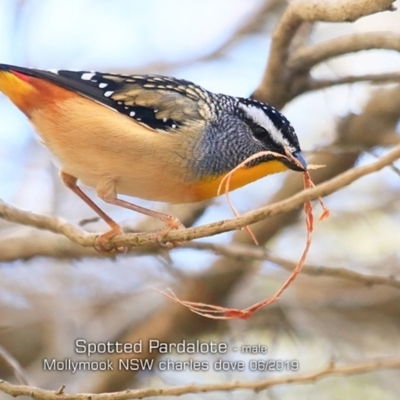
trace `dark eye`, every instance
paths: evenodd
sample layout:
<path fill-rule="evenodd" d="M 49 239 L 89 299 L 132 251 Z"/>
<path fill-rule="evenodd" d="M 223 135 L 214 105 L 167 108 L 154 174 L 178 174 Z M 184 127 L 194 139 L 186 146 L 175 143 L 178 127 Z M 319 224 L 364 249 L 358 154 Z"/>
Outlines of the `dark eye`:
<path fill-rule="evenodd" d="M 263 128 L 259 126 L 257 126 L 253 128 L 253 134 L 255 138 L 260 139 L 260 140 L 265 138 L 267 135 L 267 131 Z"/>

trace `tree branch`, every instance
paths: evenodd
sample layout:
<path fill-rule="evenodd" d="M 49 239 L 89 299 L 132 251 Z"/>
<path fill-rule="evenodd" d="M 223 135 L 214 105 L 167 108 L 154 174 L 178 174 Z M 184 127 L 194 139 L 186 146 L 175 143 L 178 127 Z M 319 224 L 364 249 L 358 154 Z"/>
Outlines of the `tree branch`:
<path fill-rule="evenodd" d="M 299 70 L 308 70 L 317 64 L 325 61 L 331 58 L 355 52 L 373 49 L 388 50 L 392 50 L 400 52 L 400 35 L 392 32 L 367 32 L 348 35 L 325 41 L 317 44 L 301 48 L 292 55 L 288 61 L 288 67 Z"/>
<path fill-rule="evenodd" d="M 291 273 L 295 268 L 298 263 L 281 257 L 270 254 L 263 248 L 247 246 L 238 244 L 232 245 L 224 245 L 213 243 L 193 242 L 185 243 L 183 247 L 200 250 L 208 250 L 220 255 L 236 260 L 250 260 L 267 261 L 275 263 Z M 302 270 L 302 274 L 319 277 L 326 276 L 348 280 L 367 286 L 382 285 L 393 287 L 400 289 L 400 281 L 391 276 L 389 277 L 373 275 L 367 275 L 359 273 L 343 267 L 329 267 L 313 264 L 304 264 Z"/>
<path fill-rule="evenodd" d="M 382 83 L 400 81 L 400 73 L 393 72 L 393 73 L 372 74 L 368 74 L 353 76 L 346 76 L 341 78 L 333 79 L 319 79 L 311 80 L 304 92 L 324 89 L 330 87 L 345 84 L 350 84 L 358 82 L 364 82 L 368 81 L 374 83 Z"/>
<path fill-rule="evenodd" d="M 192 228 L 171 231 L 164 237 L 165 241 L 180 242 L 215 235 L 221 233 L 240 229 L 246 226 L 262 220 L 294 209 L 300 206 L 306 201 L 331 194 L 364 176 L 380 170 L 396 161 L 400 156 L 400 146 L 397 146 L 389 153 L 373 163 L 350 170 L 312 189 L 303 190 L 295 195 L 287 199 L 244 214 L 240 217 L 216 222 Z M 97 235 L 88 233 L 59 218 L 40 215 L 20 210 L 0 200 L 0 217 L 8 221 L 33 226 L 40 229 L 44 229 L 64 235 L 74 242 L 86 247 L 90 247 L 94 245 Z M 113 247 L 125 247 L 156 246 L 152 234 L 140 233 L 118 235 L 109 240 Z"/>
<path fill-rule="evenodd" d="M 93 249 L 80 246 L 59 235 L 54 235 L 49 232 L 45 232 L 39 235 L 33 232 L 13 238 L 2 240 L 2 251 L 0 255 L 0 261 L 13 261 L 17 259 L 24 259 L 36 256 L 42 256 L 64 258 L 101 257 L 105 257 Z M 235 244 L 235 246 L 191 241 L 182 245 L 181 247 L 199 250 L 207 250 L 237 261 L 246 260 L 270 261 L 290 272 L 295 268 L 296 262 L 268 253 L 264 248 Z M 381 285 L 388 286 L 400 289 L 400 281 L 391 276 L 365 275 L 343 267 L 328 267 L 316 264 L 305 264 L 302 270 L 302 274 L 319 277 L 325 277 L 326 276 L 348 280 L 367 286 Z M 155 248 L 140 248 L 145 255 L 154 254 L 162 254 L 163 249 Z M 112 253 L 109 257 L 113 257 Z"/>
<path fill-rule="evenodd" d="M 383 358 L 340 366 L 333 365 L 329 365 L 325 368 L 315 372 L 297 375 L 293 374 L 283 377 L 266 379 L 253 382 L 238 382 L 217 384 L 201 385 L 194 385 L 196 384 L 170 388 L 150 388 L 124 391 L 111 393 L 91 394 L 87 393 L 79 394 L 68 394 L 64 393 L 64 389 L 56 391 L 46 390 L 28 386 L 10 384 L 4 380 L 0 380 L 0 391 L 14 397 L 23 396 L 45 400 L 117 400 L 140 399 L 149 397 L 176 396 L 180 396 L 185 394 L 202 393 L 206 393 L 220 391 L 245 390 L 251 390 L 257 392 L 276 386 L 294 384 L 302 384 L 311 383 L 327 377 L 338 376 L 346 376 L 365 373 L 378 370 L 400 368 L 400 357 L 394 357 L 390 358 Z"/>
<path fill-rule="evenodd" d="M 322 2 L 319 0 L 293 0 L 288 6 L 273 34 L 270 54 L 268 64 L 261 82 L 252 96 L 258 100 L 271 103 L 280 108 L 296 94 L 300 91 L 301 82 L 297 83 L 293 89 L 294 71 L 287 67 L 287 65 L 290 55 L 291 46 L 296 37 L 296 35 L 303 22 L 313 22 L 317 21 L 338 22 L 354 21 L 365 16 L 383 11 L 392 10 L 392 0 L 379 0 L 375 1 L 371 0 L 340 0 L 329 2 Z M 308 73 L 298 77 L 300 81 L 308 79 Z"/>

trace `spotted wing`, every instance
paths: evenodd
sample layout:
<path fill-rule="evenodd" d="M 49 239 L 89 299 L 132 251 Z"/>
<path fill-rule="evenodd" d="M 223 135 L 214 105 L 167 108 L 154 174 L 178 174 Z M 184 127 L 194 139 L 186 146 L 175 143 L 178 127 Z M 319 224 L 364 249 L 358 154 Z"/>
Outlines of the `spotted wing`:
<path fill-rule="evenodd" d="M 10 69 L 28 75 L 44 79 L 89 98 L 133 119 L 151 129 L 169 131 L 179 128 L 185 121 L 203 118 L 212 115 L 210 93 L 189 81 L 164 76 L 152 75 L 128 75 L 81 71 L 56 70 L 48 71 L 9 66 Z"/>

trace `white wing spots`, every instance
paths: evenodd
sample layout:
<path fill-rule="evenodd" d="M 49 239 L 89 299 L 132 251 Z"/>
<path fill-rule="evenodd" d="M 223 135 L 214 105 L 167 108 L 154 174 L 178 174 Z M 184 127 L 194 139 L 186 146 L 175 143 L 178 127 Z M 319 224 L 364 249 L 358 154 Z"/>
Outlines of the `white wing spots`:
<path fill-rule="evenodd" d="M 135 113 L 136 112 L 132 111 L 128 114 L 132 117 L 136 116 L 135 115 Z"/>
<path fill-rule="evenodd" d="M 105 88 L 109 85 L 107 83 L 101 82 L 103 83 L 99 83 L 98 87 L 101 89 Z"/>
<path fill-rule="evenodd" d="M 86 72 L 82 74 L 81 77 L 82 80 L 90 81 L 95 75 L 95 73 L 87 72 Z"/>
<path fill-rule="evenodd" d="M 49 69 L 48 71 L 54 74 L 58 75 L 59 74 L 59 70 L 57 69 Z"/>
<path fill-rule="evenodd" d="M 281 146 L 289 146 L 292 150 L 292 147 L 287 139 L 283 136 L 282 132 L 278 129 L 273 122 L 265 113 L 261 108 L 255 106 L 249 105 L 239 104 L 239 105 L 249 118 L 250 118 L 257 124 L 264 128 L 270 135 L 273 141 Z M 276 110 L 274 110 L 276 114 Z"/>
<path fill-rule="evenodd" d="M 162 120 L 165 124 L 167 122 L 167 118 L 163 118 Z"/>
<path fill-rule="evenodd" d="M 178 127 L 177 126 L 176 124 L 172 124 L 172 126 L 170 126 L 174 129 Z"/>
<path fill-rule="evenodd" d="M 105 98 L 106 97 L 110 97 L 114 92 L 115 91 L 107 91 L 105 92 L 104 93 Z"/>

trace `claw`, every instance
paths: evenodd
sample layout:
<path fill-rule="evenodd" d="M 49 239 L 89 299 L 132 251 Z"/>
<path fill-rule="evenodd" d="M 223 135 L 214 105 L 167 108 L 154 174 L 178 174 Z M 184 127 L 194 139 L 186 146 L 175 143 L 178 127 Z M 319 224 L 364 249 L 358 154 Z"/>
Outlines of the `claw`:
<path fill-rule="evenodd" d="M 128 252 L 128 247 L 120 246 L 122 247 L 111 247 L 109 242 L 111 238 L 119 234 L 124 234 L 122 229 L 118 224 L 109 231 L 101 235 L 97 236 L 94 243 L 94 247 L 98 252 L 103 253 L 120 253 L 124 254 Z"/>
<path fill-rule="evenodd" d="M 174 248 L 178 246 L 184 242 L 182 241 L 174 242 L 170 241 L 164 242 L 163 240 L 166 235 L 172 230 L 185 229 L 185 226 L 180 222 L 178 218 L 172 216 L 168 216 L 162 220 L 167 223 L 166 225 L 152 234 L 152 241 L 157 242 L 160 246 L 169 250 Z"/>

